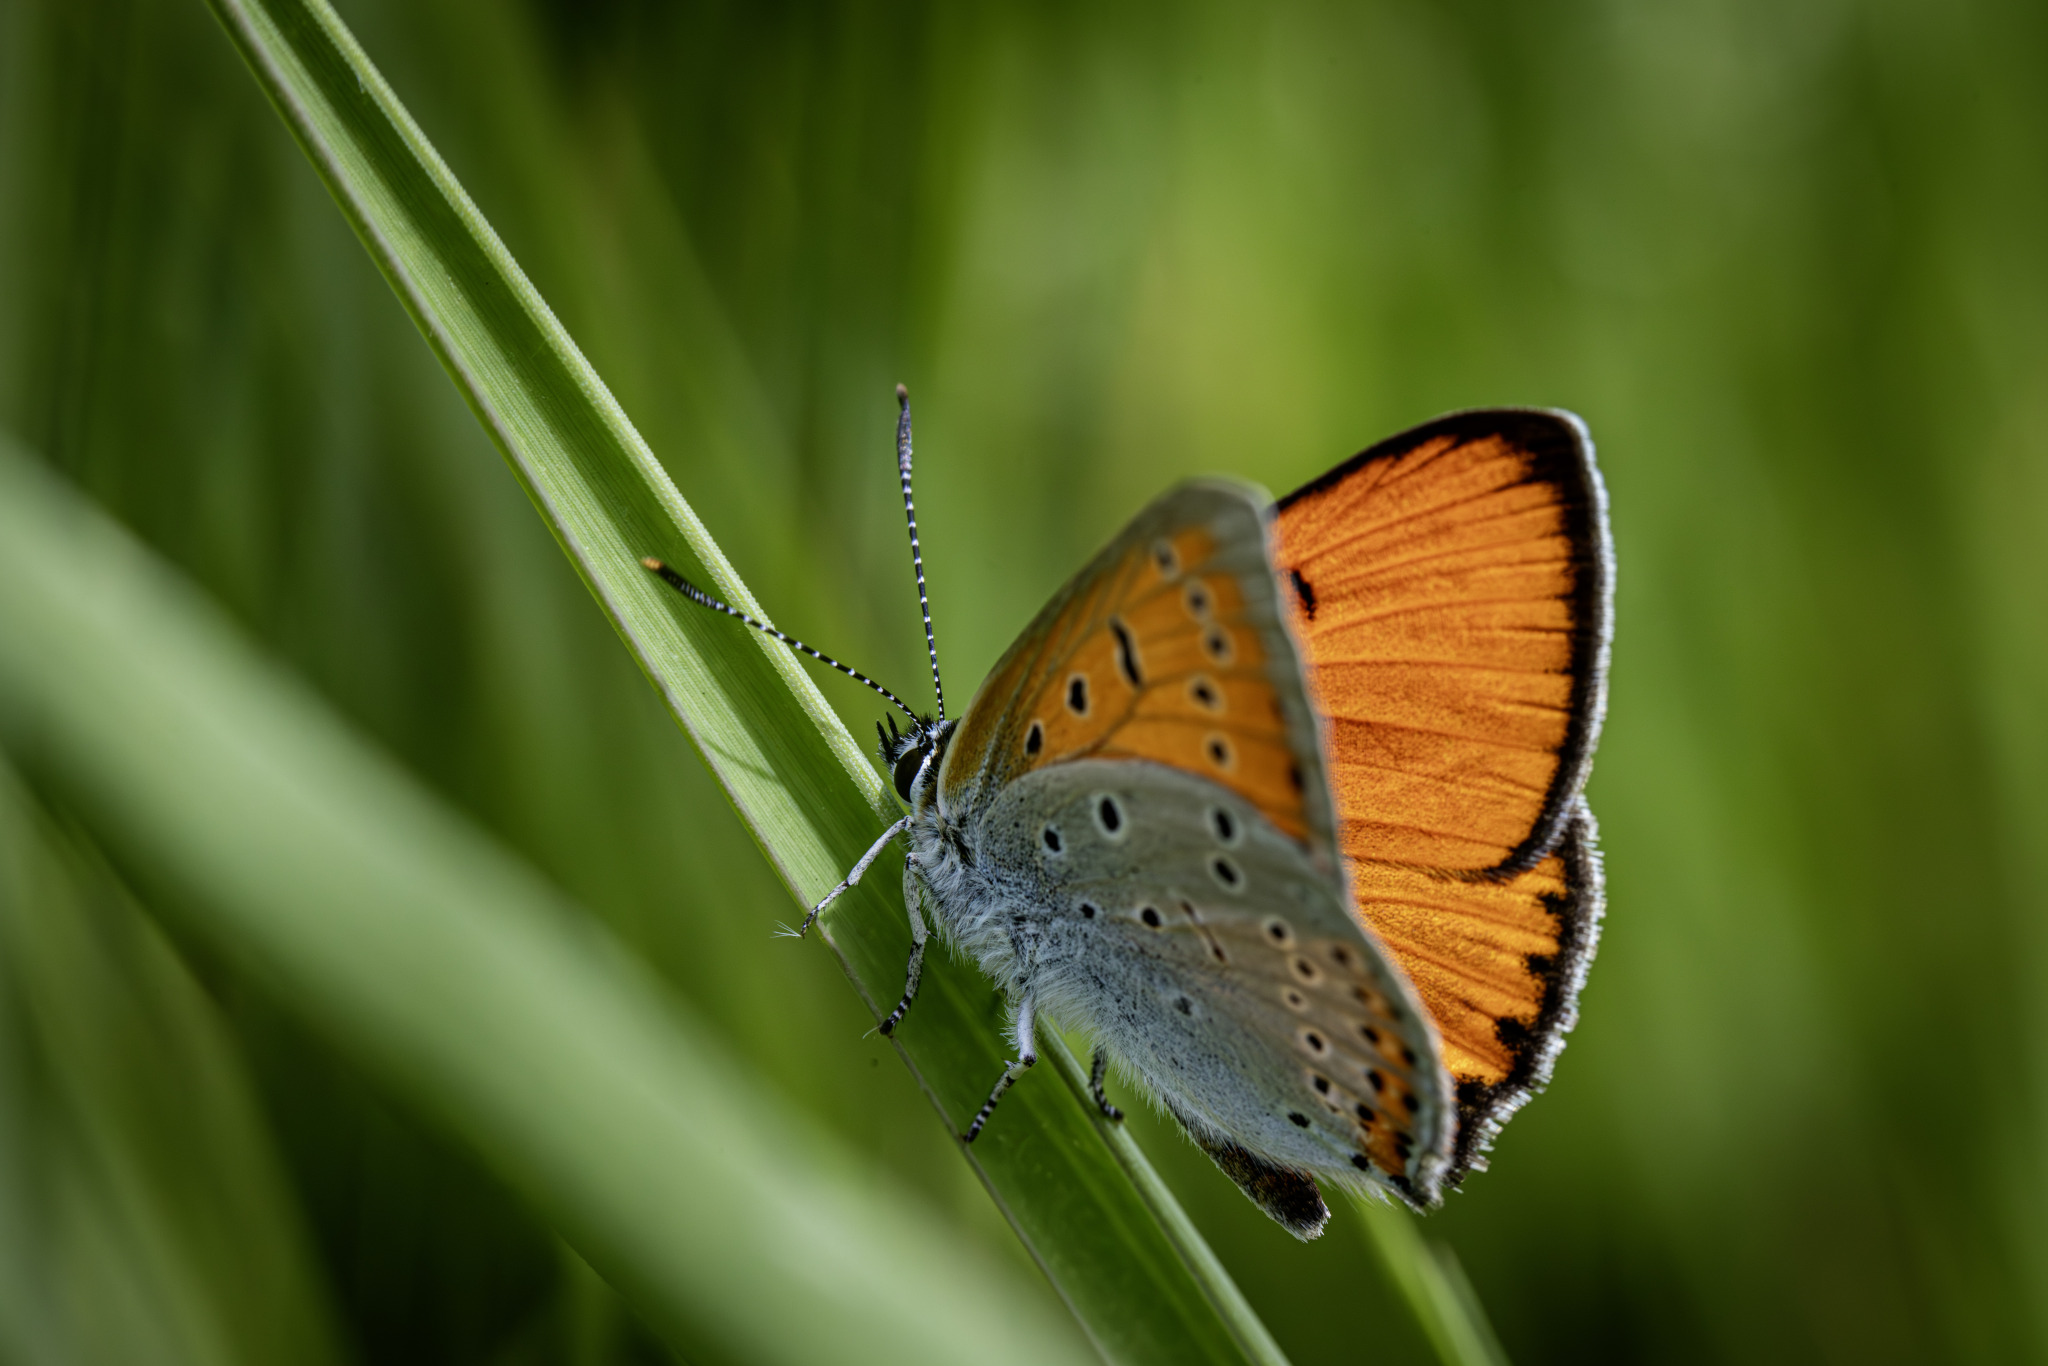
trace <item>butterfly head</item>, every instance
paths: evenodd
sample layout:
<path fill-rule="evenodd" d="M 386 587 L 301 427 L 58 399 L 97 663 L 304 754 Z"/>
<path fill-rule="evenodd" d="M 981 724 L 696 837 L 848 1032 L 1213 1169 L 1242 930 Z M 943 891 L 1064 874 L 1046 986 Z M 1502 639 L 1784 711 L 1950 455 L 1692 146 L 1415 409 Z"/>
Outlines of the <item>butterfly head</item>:
<path fill-rule="evenodd" d="M 897 793 L 902 800 L 918 808 L 928 804 L 935 793 L 940 765 L 957 721 L 915 717 L 908 729 L 899 729 L 892 715 L 886 728 L 878 720 L 879 755 L 884 766 L 890 770 Z"/>

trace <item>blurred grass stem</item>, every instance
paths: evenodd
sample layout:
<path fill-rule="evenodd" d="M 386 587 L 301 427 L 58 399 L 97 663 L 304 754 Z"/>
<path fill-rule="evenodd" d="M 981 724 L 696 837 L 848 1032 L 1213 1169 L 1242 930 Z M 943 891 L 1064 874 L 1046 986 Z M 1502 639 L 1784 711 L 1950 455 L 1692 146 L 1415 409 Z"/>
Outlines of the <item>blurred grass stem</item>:
<path fill-rule="evenodd" d="M 0 444 L 0 736 L 34 781 L 55 791 L 157 903 L 384 1083 L 458 1135 L 686 1351 L 711 1344 L 745 1359 L 786 1363 L 1073 1359 L 1067 1326 L 1005 1296 L 999 1279 L 912 1204 L 853 1175 L 856 1165 L 749 1078 L 611 937 L 343 724 L 316 698 L 257 654 L 179 576 L 33 462 Z"/>
<path fill-rule="evenodd" d="M 1349 1201 L 1361 1218 L 1364 1236 L 1421 1328 L 1442 1366 L 1507 1366 L 1507 1358 L 1455 1256 L 1446 1248 L 1431 1245 L 1424 1237 L 1414 1215 L 1390 1201 L 1356 1195 Z"/>

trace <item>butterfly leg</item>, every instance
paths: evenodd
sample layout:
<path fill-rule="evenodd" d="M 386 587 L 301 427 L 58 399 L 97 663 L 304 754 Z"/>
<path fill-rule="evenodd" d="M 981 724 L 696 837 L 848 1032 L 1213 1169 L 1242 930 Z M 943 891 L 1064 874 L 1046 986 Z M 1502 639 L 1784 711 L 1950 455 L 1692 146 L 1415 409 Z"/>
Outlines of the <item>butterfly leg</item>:
<path fill-rule="evenodd" d="M 918 991 L 928 934 L 921 908 L 921 886 L 911 877 L 906 877 L 905 902 L 912 934 L 912 946 L 906 970 L 906 982 L 902 996 L 893 1011 L 879 1026 L 880 1034 L 890 1035 L 905 1016 Z"/>
<path fill-rule="evenodd" d="M 1089 1086 L 1091 1094 L 1104 1117 L 1113 1122 L 1120 1122 L 1124 1117 L 1123 1112 L 1108 1100 L 1104 1090 L 1104 1082 L 1108 1065 L 1107 1053 L 1099 1046 L 1094 1050 Z"/>
<path fill-rule="evenodd" d="M 889 826 L 845 877 L 818 902 L 811 909 L 799 928 L 794 931 L 782 931 L 790 937 L 804 937 L 823 911 L 843 894 L 859 884 L 867 870 L 892 840 L 907 828 L 910 819 L 906 817 Z"/>
<path fill-rule="evenodd" d="M 1016 1035 L 1021 1055 L 1017 1061 L 1009 1064 L 962 1137 L 965 1142 L 972 1143 L 978 1137 L 1003 1095 L 1037 1061 L 1035 1043 L 1035 1004 L 1027 994 L 1019 1005 L 1016 1022 Z"/>

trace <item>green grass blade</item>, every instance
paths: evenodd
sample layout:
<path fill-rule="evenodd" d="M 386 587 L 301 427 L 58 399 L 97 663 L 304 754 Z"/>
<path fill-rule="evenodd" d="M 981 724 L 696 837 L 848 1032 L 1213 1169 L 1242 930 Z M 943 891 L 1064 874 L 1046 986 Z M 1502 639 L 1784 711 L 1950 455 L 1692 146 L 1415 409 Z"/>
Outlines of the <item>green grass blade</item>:
<path fill-rule="evenodd" d="M 0 762 L 0 1058 L 0 1240 L 0 1361 L 167 1361 L 262 1366 L 281 1361 L 330 1366 L 346 1359 L 297 1202 L 227 1022 L 211 997 L 89 847 L 37 808 L 8 766 Z"/>
<path fill-rule="evenodd" d="M 1412 1214 L 1386 1201 L 1355 1196 L 1350 1203 L 1361 1215 L 1364 1234 L 1389 1277 L 1421 1327 L 1442 1366 L 1507 1366 L 1507 1359 L 1457 1261 L 1446 1249 L 1433 1248 L 1425 1239 Z"/>
<path fill-rule="evenodd" d="M 272 992 L 345 1053 L 457 1134 L 680 1345 L 754 1362 L 1038 1362 L 1086 1355 L 1068 1322 L 1015 1292 L 983 1259 L 819 1138 L 730 1061 L 632 958 L 554 891 L 355 735 L 319 701 L 258 655 L 176 575 L 55 479 L 0 443 L 0 738 L 34 780 L 74 810 L 153 902 Z"/>
<path fill-rule="evenodd" d="M 679 602 L 636 565 L 648 553 L 674 561 L 739 607 L 759 609 L 602 384 L 333 12 L 310 0 L 213 0 L 215 11 L 369 250 L 615 625 L 664 696 L 799 902 L 823 893 L 894 814 L 880 781 L 788 652 Z M 1071 1093 L 1048 1078 L 1015 1091 L 998 1126 L 966 1156 L 1104 1356 L 1128 1361 L 1280 1361 L 1280 1352 L 1184 1218 L 1156 1218 L 1163 1188 L 1146 1198 L 1125 1173 L 1143 1160 L 1132 1149 L 1119 1157 Z M 1002 1067 L 994 996 L 986 981 L 954 964 L 936 964 L 899 1049 L 950 1126 L 968 1116 Z M 827 936 L 870 1005 L 894 1000 L 909 942 L 892 866 L 885 863 L 827 924 Z"/>

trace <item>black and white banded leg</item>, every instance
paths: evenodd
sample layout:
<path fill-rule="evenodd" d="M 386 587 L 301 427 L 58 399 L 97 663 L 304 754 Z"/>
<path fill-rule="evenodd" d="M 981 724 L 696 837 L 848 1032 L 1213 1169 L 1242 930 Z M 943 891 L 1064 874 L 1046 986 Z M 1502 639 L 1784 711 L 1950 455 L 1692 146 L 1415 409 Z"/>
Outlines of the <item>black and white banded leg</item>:
<path fill-rule="evenodd" d="M 1102 1115 L 1111 1122 L 1120 1122 L 1124 1117 L 1123 1112 L 1108 1100 L 1104 1090 L 1104 1083 L 1109 1061 L 1106 1052 L 1099 1046 L 1094 1050 L 1089 1086 L 1090 1092 Z"/>
<path fill-rule="evenodd" d="M 907 828 L 910 818 L 904 817 L 888 827 L 856 864 L 851 871 L 812 908 L 798 929 L 781 931 L 789 937 L 804 937 L 823 911 L 843 894 L 860 883 L 862 877 L 891 841 Z"/>
<path fill-rule="evenodd" d="M 982 1131 L 1001 1098 L 1037 1060 L 1035 1041 L 1035 1003 L 1028 994 L 1020 1002 L 1016 1019 L 1016 1033 L 1021 1055 L 1017 1061 L 1009 1063 L 962 1137 L 965 1142 L 972 1143 Z"/>
<path fill-rule="evenodd" d="M 906 886 L 905 900 L 912 936 L 912 945 L 906 970 L 906 981 L 902 997 L 892 1012 L 879 1026 L 880 1033 L 890 1036 L 903 1019 L 915 999 L 919 986 L 928 933 L 921 911 L 921 896 Z"/>

